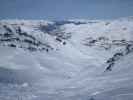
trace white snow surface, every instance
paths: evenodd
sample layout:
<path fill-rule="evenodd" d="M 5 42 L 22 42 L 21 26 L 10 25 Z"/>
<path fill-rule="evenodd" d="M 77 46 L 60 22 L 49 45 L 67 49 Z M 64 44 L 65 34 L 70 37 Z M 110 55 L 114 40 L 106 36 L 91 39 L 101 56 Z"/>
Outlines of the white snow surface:
<path fill-rule="evenodd" d="M 133 37 L 133 18 L 131 17 L 112 20 L 69 20 L 73 22 L 57 25 L 56 26 L 54 21 L 32 20 L 1 20 L 0 23 L 0 61 L 0 100 L 133 100 L 133 52 L 131 51 L 125 55 L 126 49 L 128 43 L 132 45 Z M 23 36 L 18 35 L 16 31 L 17 27 L 20 27 L 22 31 L 36 38 L 36 40 L 49 45 L 54 49 L 47 51 L 38 49 L 32 52 L 24 48 L 30 45 L 26 42 L 10 41 L 3 41 L 3 34 L 7 32 L 12 34 L 20 39 L 28 38 Z M 105 71 L 108 64 L 106 63 L 109 58 L 113 57 L 113 55 L 120 52 L 122 52 L 125 56 L 120 56 L 120 59 L 116 60 L 114 65 L 111 71 Z M 47 27 L 49 25 L 57 27 L 49 32 L 38 29 L 40 26 Z M 59 37 L 56 33 L 62 34 L 64 36 L 71 35 L 67 39 Z M 114 41 L 120 41 L 124 39 L 127 43 L 123 44 L 123 42 L 118 43 L 118 46 Z M 12 32 L 8 32 L 3 26 L 5 25 L 12 30 Z M 11 47 L 7 45 L 11 43 L 17 45 L 16 47 Z M 96 40 L 96 42 L 89 44 L 90 40 Z M 61 42 L 55 39 L 58 37 L 61 39 Z M 97 39 L 100 37 L 104 37 L 104 40 Z M 74 22 L 81 22 L 81 24 L 75 24 Z M 10 37 L 4 37 L 4 39 L 10 39 Z M 66 44 L 62 45 L 65 40 Z M 36 48 L 42 48 L 38 46 L 37 46 Z M 109 49 L 104 49 L 107 47 Z"/>

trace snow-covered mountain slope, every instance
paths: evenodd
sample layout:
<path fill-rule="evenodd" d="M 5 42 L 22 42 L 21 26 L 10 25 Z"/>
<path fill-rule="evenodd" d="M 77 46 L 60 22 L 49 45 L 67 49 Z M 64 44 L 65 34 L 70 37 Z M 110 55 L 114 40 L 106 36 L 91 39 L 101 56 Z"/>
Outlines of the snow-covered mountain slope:
<path fill-rule="evenodd" d="M 133 98 L 133 77 L 133 61 L 132 63 L 133 56 L 133 17 L 128 18 L 124 18 L 113 20 L 78 20 L 56 21 L 30 20 L 1 20 L 0 23 L 0 100 L 132 100 Z"/>

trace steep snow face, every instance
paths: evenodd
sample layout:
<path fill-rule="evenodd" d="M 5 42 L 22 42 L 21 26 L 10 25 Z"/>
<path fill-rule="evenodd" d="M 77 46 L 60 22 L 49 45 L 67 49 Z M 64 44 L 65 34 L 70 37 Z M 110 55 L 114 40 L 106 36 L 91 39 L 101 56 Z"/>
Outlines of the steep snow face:
<path fill-rule="evenodd" d="M 132 87 L 133 83 L 132 72 L 133 61 L 132 63 L 133 55 L 133 18 L 131 17 L 129 18 L 125 18 L 114 20 L 78 20 L 56 21 L 52 21 L 54 22 L 40 20 L 36 21 L 30 20 L 1 20 L 0 23 L 0 100 L 53 100 L 133 100 L 133 89 Z"/>

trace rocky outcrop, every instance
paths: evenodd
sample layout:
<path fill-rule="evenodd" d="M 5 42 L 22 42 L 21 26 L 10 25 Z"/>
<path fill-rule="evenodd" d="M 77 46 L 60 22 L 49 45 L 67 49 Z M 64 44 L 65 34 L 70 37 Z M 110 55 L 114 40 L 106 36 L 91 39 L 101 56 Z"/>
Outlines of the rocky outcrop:
<path fill-rule="evenodd" d="M 132 52 L 133 52 L 133 41 L 129 41 L 122 39 L 124 40 L 112 40 L 106 37 L 102 36 L 101 37 L 95 38 L 95 39 L 91 37 L 86 38 L 84 41 L 84 45 L 91 47 L 97 47 L 105 49 L 103 50 L 108 50 L 117 48 L 119 47 L 120 49 L 113 54 L 112 57 L 111 57 L 105 62 L 107 66 L 106 67 L 105 71 L 111 71 L 114 66 L 117 62 L 118 61 L 125 56 Z"/>
<path fill-rule="evenodd" d="M 5 46 L 7 46 L 17 48 L 23 48 L 24 50 L 35 51 L 39 50 L 40 51 L 44 50 L 48 52 L 49 50 L 53 50 L 53 47 L 48 44 L 44 43 L 41 41 L 37 39 L 32 35 L 28 34 L 28 32 L 24 32 L 20 29 L 22 28 L 18 26 L 17 28 L 14 28 L 15 32 L 9 27 L 7 26 L 9 25 L 3 25 L 3 29 L 4 28 L 6 32 L 1 34 L 0 32 L 0 45 Z"/>

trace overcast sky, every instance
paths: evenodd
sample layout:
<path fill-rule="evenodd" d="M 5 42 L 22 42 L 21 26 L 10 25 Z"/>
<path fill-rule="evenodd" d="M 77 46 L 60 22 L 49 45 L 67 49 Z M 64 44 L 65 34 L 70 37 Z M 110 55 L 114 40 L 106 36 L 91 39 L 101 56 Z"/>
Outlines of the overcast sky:
<path fill-rule="evenodd" d="M 133 16 L 133 0 L 0 0 L 0 19 L 17 19 L 15 18 L 22 19 L 45 19 L 54 20 L 59 19 L 57 20 L 68 19 L 74 19 L 72 18 L 81 19 L 112 19 L 116 18 L 129 16 Z"/>

